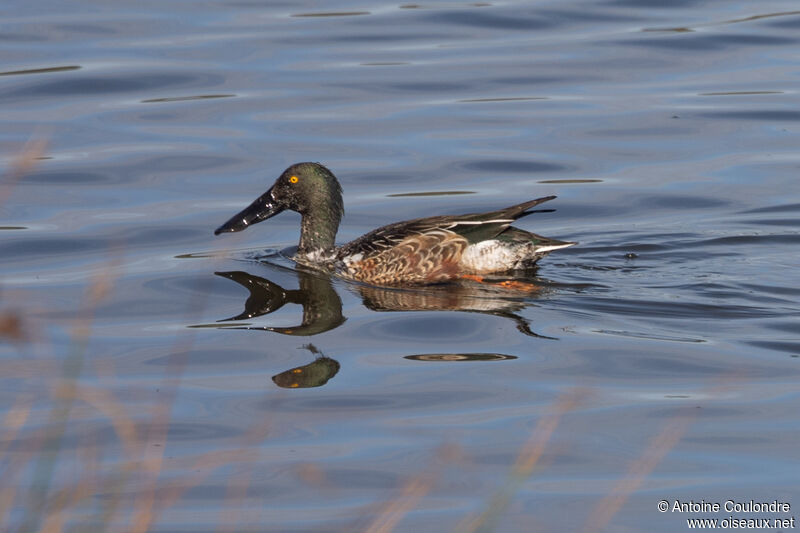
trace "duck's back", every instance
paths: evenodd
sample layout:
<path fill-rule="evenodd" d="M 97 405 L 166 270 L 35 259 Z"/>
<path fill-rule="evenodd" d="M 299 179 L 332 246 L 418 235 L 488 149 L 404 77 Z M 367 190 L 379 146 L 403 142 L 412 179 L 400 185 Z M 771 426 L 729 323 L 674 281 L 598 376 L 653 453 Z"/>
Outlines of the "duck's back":
<path fill-rule="evenodd" d="M 337 252 L 339 274 L 345 277 L 374 284 L 433 283 L 446 281 L 469 275 L 506 271 L 531 265 L 551 250 L 573 244 L 551 240 L 511 227 L 511 223 L 528 213 L 529 209 L 555 197 L 551 196 L 537 199 L 493 212 L 429 217 L 390 224 L 376 229 L 341 247 Z M 536 253 L 544 245 L 548 248 Z"/>

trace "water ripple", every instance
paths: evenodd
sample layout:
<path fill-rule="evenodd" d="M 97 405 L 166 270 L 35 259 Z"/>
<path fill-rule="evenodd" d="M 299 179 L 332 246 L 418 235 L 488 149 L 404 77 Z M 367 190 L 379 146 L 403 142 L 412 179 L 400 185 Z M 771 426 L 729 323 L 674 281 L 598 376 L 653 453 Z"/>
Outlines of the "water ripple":
<path fill-rule="evenodd" d="M 0 91 L 0 101 L 16 101 L 55 95 L 62 97 L 68 95 L 88 97 L 112 93 L 149 92 L 171 88 L 199 86 L 211 87 L 222 84 L 224 76 L 205 73 L 156 73 L 152 72 L 147 74 L 137 73 L 121 74 L 71 76 L 67 79 L 57 79 L 17 85 L 13 88 Z"/>

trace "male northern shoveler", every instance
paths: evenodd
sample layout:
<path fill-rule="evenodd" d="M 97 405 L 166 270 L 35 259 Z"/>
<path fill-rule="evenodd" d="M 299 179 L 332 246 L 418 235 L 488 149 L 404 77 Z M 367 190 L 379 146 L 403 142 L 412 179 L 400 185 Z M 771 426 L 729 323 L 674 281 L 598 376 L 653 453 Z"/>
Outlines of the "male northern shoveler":
<path fill-rule="evenodd" d="M 500 273 L 531 266 L 551 251 L 570 246 L 577 243 L 550 239 L 510 226 L 514 221 L 530 213 L 532 208 L 556 197 L 548 196 L 487 213 L 437 216 L 400 222 L 384 226 L 340 247 L 335 247 L 335 238 L 343 213 L 342 188 L 333 173 L 321 164 L 307 162 L 293 165 L 286 169 L 271 188 L 243 210 L 215 230 L 215 234 L 239 231 L 288 209 L 302 214 L 300 242 L 294 260 L 301 264 L 335 273 L 344 278 L 382 285 L 437 283 L 461 278 L 478 279 L 483 275 Z"/>

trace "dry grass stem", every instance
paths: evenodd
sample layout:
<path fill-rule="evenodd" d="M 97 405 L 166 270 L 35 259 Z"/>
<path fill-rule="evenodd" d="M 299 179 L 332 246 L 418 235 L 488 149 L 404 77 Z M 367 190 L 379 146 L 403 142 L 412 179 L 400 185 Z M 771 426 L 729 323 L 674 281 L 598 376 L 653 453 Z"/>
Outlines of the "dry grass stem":
<path fill-rule="evenodd" d="M 586 533 L 593 533 L 605 529 L 627 500 L 641 485 L 646 478 L 682 438 L 694 417 L 690 414 L 686 413 L 674 417 L 666 423 L 658 434 L 652 438 L 649 444 L 642 454 L 631 463 L 624 477 L 617 482 L 609 494 L 596 504 L 586 521 L 582 530 Z"/>
<path fill-rule="evenodd" d="M 20 314 L 12 311 L 6 311 L 0 314 L 0 338 L 6 338 L 16 342 L 28 341 L 29 337 L 23 323 L 23 320 Z"/>
<path fill-rule="evenodd" d="M 105 390 L 86 386 L 76 386 L 72 391 L 75 398 L 88 404 L 108 417 L 120 442 L 123 446 L 127 457 L 136 457 L 140 452 L 137 445 L 138 441 L 136 426 L 128 416 L 126 410 L 119 404 L 111 393 Z"/>
<path fill-rule="evenodd" d="M 0 440 L 0 461 L 2 459 L 7 447 L 16 440 L 17 435 L 19 431 L 25 424 L 31 411 L 32 397 L 28 395 L 22 394 L 16 398 L 15 403 L 8 409 L 2 423 L 3 435 L 3 440 Z"/>
<path fill-rule="evenodd" d="M 489 531 L 494 528 L 495 523 L 508 506 L 520 487 L 530 476 L 545 450 L 548 443 L 564 415 L 574 409 L 583 399 L 586 393 L 582 390 L 574 390 L 559 397 L 548 412 L 538 420 L 528 440 L 521 450 L 510 472 L 506 483 L 494 496 L 485 510 L 478 516 L 472 519 L 468 519 L 458 526 L 457 530 L 472 533 Z"/>
<path fill-rule="evenodd" d="M 113 283 L 119 260 L 113 257 L 108 267 L 104 269 L 90 281 L 83 304 L 75 319 L 72 330 L 70 352 L 64 360 L 62 365 L 61 374 L 53 388 L 52 404 L 46 425 L 29 490 L 24 520 L 20 529 L 20 533 L 31 533 L 39 529 L 39 523 L 43 520 L 47 520 L 47 502 L 53 475 L 68 425 L 71 411 L 76 398 L 77 384 L 85 357 L 95 309 L 102 299 L 106 297 Z"/>
<path fill-rule="evenodd" d="M 365 529 L 365 533 L 387 533 L 391 532 L 408 512 L 415 507 L 430 490 L 435 482 L 434 476 L 430 474 L 422 473 L 410 479 L 403 487 L 400 494 L 383 509 L 372 523 Z"/>
<path fill-rule="evenodd" d="M 392 531 L 408 512 L 417 506 L 422 499 L 433 487 L 444 464 L 448 463 L 460 456 L 459 448 L 452 445 L 442 445 L 438 451 L 431 464 L 421 472 L 411 478 L 405 483 L 397 497 L 386 503 L 373 521 L 364 529 L 365 533 L 388 533 Z"/>
<path fill-rule="evenodd" d="M 230 476 L 226 489 L 226 495 L 224 500 L 224 504 L 221 510 L 218 531 L 221 533 L 235 533 L 238 529 L 237 525 L 243 522 L 243 516 L 242 509 L 252 477 L 252 470 L 249 469 Z"/>
<path fill-rule="evenodd" d="M 4 183 L 5 187 L 0 188 L 0 205 L 4 204 L 6 200 L 10 197 L 13 187 L 18 181 L 31 172 L 40 159 L 44 156 L 48 143 L 45 137 L 31 138 L 24 146 L 21 151 L 12 161 L 9 169 L 5 177 Z"/>
<path fill-rule="evenodd" d="M 582 529 L 584 533 L 592 533 L 605 529 L 629 498 L 667 455 L 681 440 L 696 416 L 696 409 L 685 408 L 669 419 L 658 434 L 652 438 L 649 444 L 642 454 L 629 465 L 626 475 L 615 484 L 610 493 L 597 504 L 589 515 Z M 717 385 L 711 388 L 710 396 L 715 396 L 733 385 L 736 380 L 736 375 L 723 375 Z"/>

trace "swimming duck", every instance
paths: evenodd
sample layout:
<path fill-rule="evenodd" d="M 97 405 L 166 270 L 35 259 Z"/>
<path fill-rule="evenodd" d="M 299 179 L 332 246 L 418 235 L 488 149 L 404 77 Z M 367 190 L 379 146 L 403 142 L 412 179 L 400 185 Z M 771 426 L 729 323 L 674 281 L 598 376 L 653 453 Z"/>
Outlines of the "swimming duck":
<path fill-rule="evenodd" d="M 343 278 L 379 285 L 420 284 L 438 283 L 461 279 L 481 280 L 484 275 L 501 273 L 532 266 L 549 252 L 577 244 L 543 237 L 511 226 L 514 221 L 530 213 L 532 208 L 556 197 L 548 196 L 525 202 L 492 212 L 458 215 L 435 216 L 394 223 L 378 228 L 340 247 L 335 247 L 335 238 L 343 213 L 342 188 L 334 174 L 320 163 L 305 162 L 295 164 L 286 169 L 267 192 L 215 230 L 215 234 L 240 231 L 289 209 L 302 215 L 299 247 L 293 259 L 300 264 L 334 273 Z"/>

